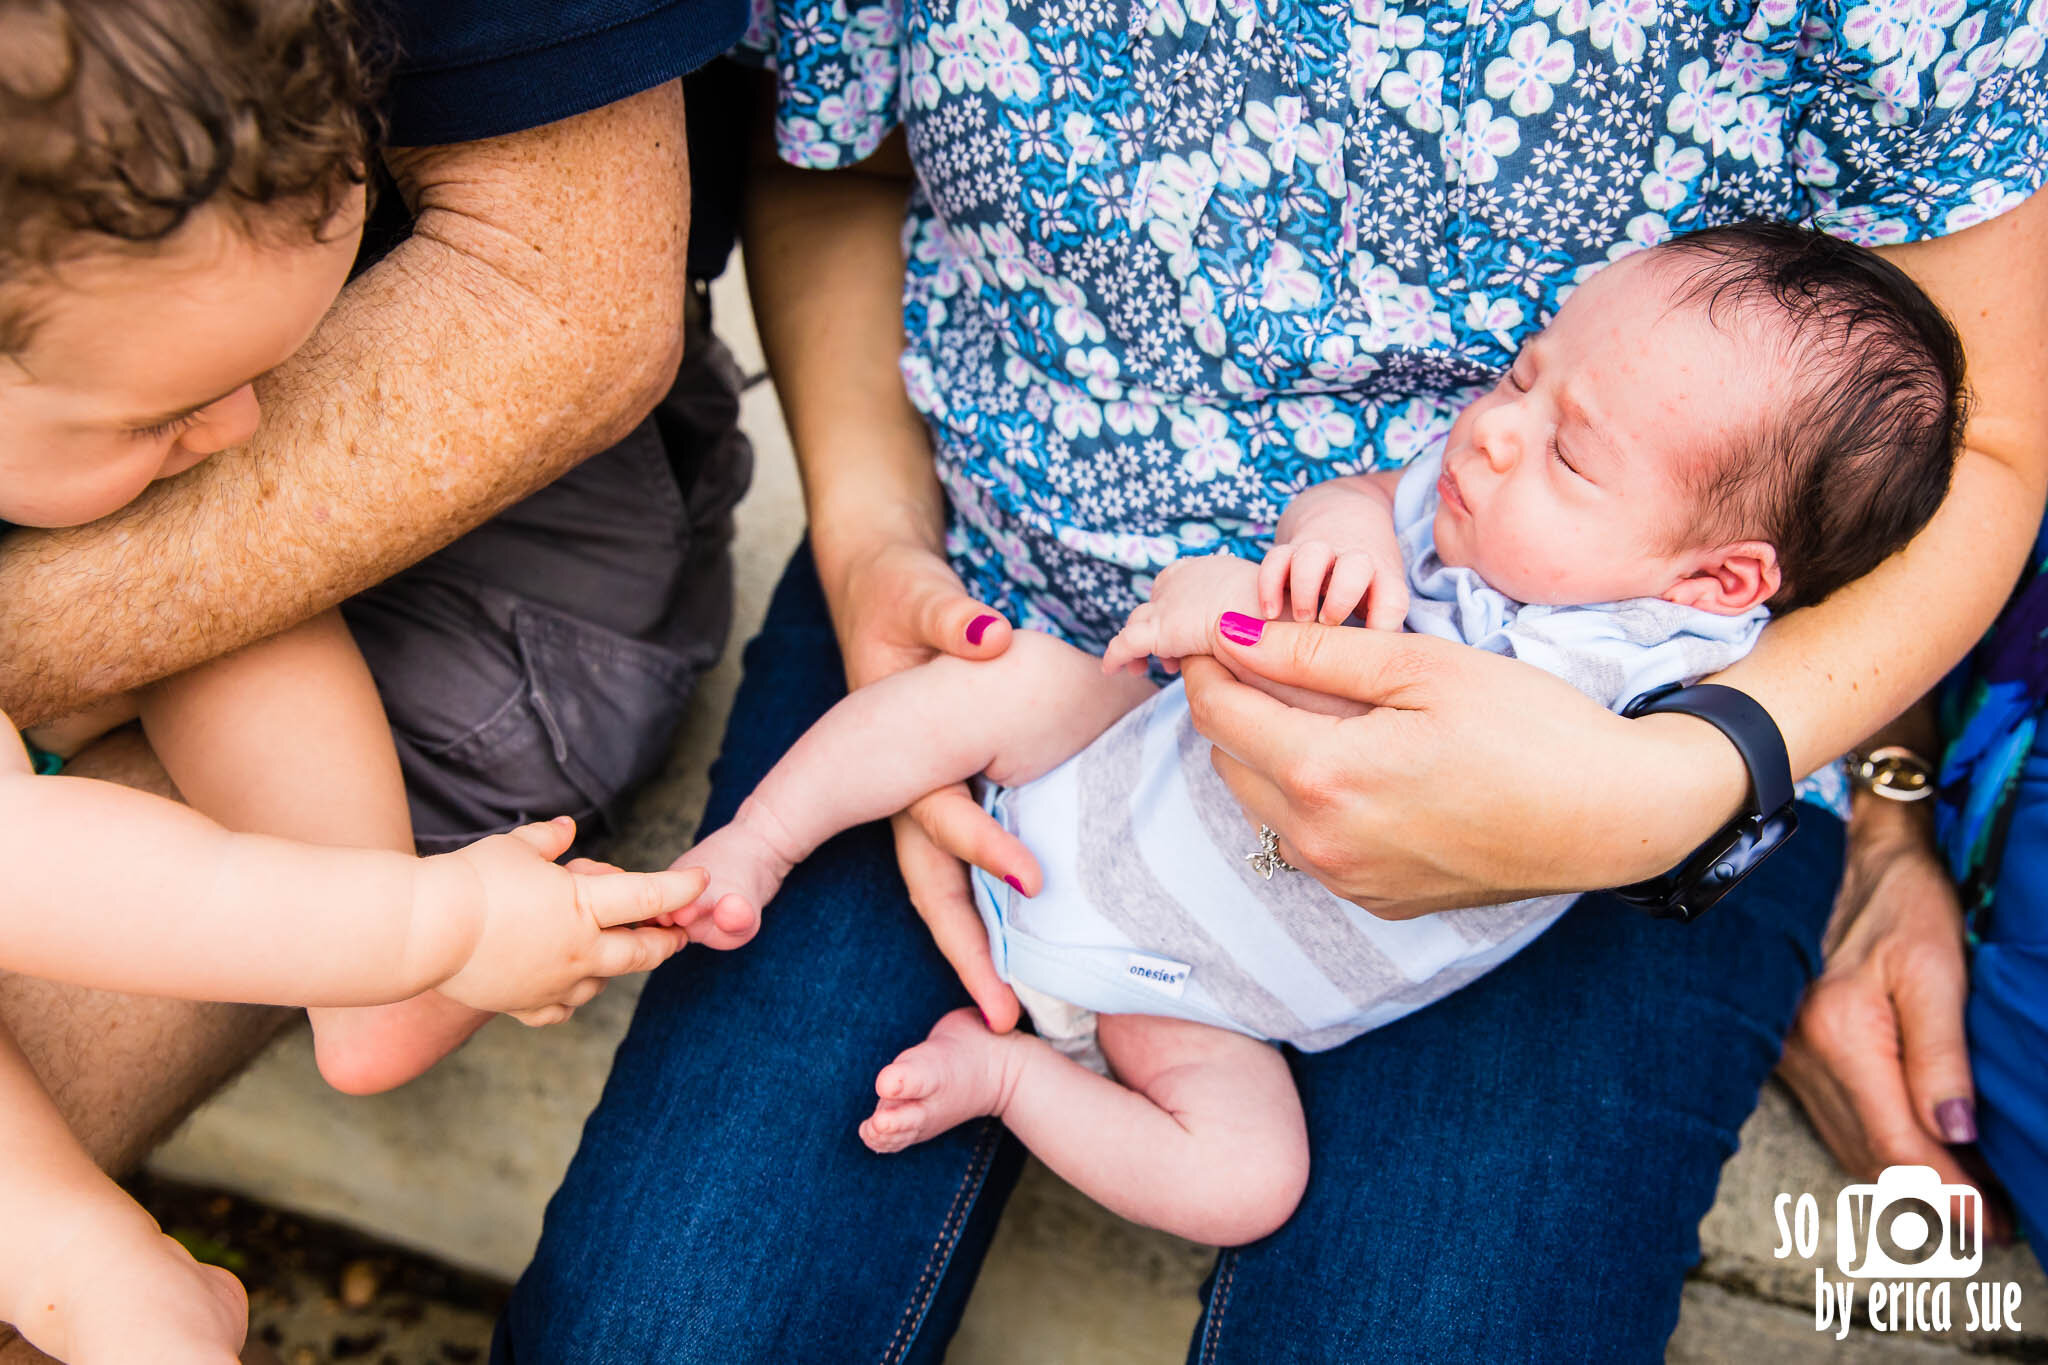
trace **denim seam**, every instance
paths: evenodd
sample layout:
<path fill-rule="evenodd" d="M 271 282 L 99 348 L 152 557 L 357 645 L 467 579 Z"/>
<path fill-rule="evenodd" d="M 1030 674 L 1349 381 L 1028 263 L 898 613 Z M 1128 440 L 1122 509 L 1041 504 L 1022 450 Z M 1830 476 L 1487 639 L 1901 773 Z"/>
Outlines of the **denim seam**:
<path fill-rule="evenodd" d="M 956 1245 L 966 1211 L 984 1181 L 996 1147 L 1001 1141 L 1002 1129 L 991 1123 L 974 1149 L 971 1160 L 945 1217 L 929 1258 L 897 1329 L 881 1357 L 883 1362 L 900 1361 L 916 1338 Z"/>
<path fill-rule="evenodd" d="M 1212 1291 L 1209 1310 L 1206 1316 L 1202 1357 L 1203 1365 L 1213 1365 L 1220 1347 L 1222 1322 L 1227 1310 L 1236 1264 L 1236 1252 L 1226 1249 L 1219 1253 L 1216 1288 Z"/>

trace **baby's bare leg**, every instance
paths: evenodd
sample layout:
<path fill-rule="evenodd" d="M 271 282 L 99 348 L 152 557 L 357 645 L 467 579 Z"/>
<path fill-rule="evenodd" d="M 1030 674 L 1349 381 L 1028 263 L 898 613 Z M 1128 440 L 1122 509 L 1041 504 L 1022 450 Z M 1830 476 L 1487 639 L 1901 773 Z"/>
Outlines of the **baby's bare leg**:
<path fill-rule="evenodd" d="M 982 662 L 944 656 L 884 678 L 844 698 L 804 734 L 740 806 L 733 820 L 678 859 L 676 867 L 704 867 L 711 879 L 695 913 L 709 910 L 714 930 L 744 929 L 775 892 L 790 869 L 834 834 L 902 810 L 927 793 L 982 773 L 1007 786 L 1027 781 L 1057 766 L 1155 691 L 1143 677 L 1102 675 L 1098 658 L 1036 631 L 1017 631 L 1005 654 Z M 1018 871 L 1030 867 L 1029 855 L 1012 839 Z"/>
<path fill-rule="evenodd" d="M 1286 1220 L 1300 1200 L 1308 1172 L 1307 1140 L 1299 1098 L 1278 1049 L 1238 1034 L 1181 1020 L 1137 1015 L 1100 1015 L 1100 1043 L 1119 1081 L 1098 1076 L 1027 1034 L 993 1035 L 971 1009 L 943 1017 L 926 1042 L 902 1054 L 877 1077 L 878 1107 L 859 1131 L 870 1147 L 887 1153 L 924 1140 L 973 1117 L 995 1114 L 1055 1173 L 1122 1217 L 1199 1242 L 1235 1246 L 1269 1234 Z"/>
<path fill-rule="evenodd" d="M 188 804 L 231 829 L 327 845 L 414 850 L 403 782 L 385 715 L 370 676 L 339 614 L 330 611 L 282 634 L 158 684 L 138 698 L 144 732 Z M 430 992 L 413 999 L 375 1007 L 310 1009 L 320 1070 L 330 1083 L 349 1093 L 375 1093 L 409 1081 L 453 1050 L 490 1016 Z"/>

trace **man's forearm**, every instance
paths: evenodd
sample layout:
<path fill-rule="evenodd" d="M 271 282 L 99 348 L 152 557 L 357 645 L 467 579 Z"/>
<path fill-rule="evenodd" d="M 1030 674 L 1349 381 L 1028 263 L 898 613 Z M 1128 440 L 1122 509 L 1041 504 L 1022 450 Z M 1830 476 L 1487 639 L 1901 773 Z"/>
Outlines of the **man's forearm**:
<path fill-rule="evenodd" d="M 392 153 L 390 163 L 418 216 L 414 235 L 348 286 L 308 346 L 259 386 L 265 417 L 255 440 L 155 489 L 115 516 L 72 531 L 11 533 L 0 545 L 0 708 L 27 725 L 175 673 L 303 620 L 411 564 L 616 440 L 653 405 L 672 378 L 681 342 L 688 187 L 681 91 L 674 82 L 571 120 L 485 142 Z"/>

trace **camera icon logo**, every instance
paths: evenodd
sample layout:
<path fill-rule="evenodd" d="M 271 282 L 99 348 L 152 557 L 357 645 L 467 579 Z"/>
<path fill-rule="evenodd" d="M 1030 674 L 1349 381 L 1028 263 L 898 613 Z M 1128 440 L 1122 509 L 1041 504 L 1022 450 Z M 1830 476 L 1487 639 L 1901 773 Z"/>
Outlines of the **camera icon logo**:
<path fill-rule="evenodd" d="M 1861 1279 L 1958 1278 L 1976 1275 L 1983 1261 L 1984 1208 L 1981 1194 L 1970 1185 L 1946 1185 L 1932 1167 L 1895 1165 L 1884 1170 L 1875 1184 L 1847 1185 L 1837 1197 L 1837 1262 L 1843 1275 Z"/>

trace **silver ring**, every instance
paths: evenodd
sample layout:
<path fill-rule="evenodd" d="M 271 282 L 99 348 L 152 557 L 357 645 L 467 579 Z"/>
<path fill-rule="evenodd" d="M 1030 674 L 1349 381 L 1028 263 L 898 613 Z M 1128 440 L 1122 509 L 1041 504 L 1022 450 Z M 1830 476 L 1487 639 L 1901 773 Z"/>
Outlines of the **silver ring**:
<path fill-rule="evenodd" d="M 1279 853 L 1277 832 L 1270 827 L 1262 824 L 1259 828 L 1259 847 L 1253 852 L 1245 856 L 1245 860 L 1263 879 L 1270 880 L 1275 870 L 1298 871 Z"/>

